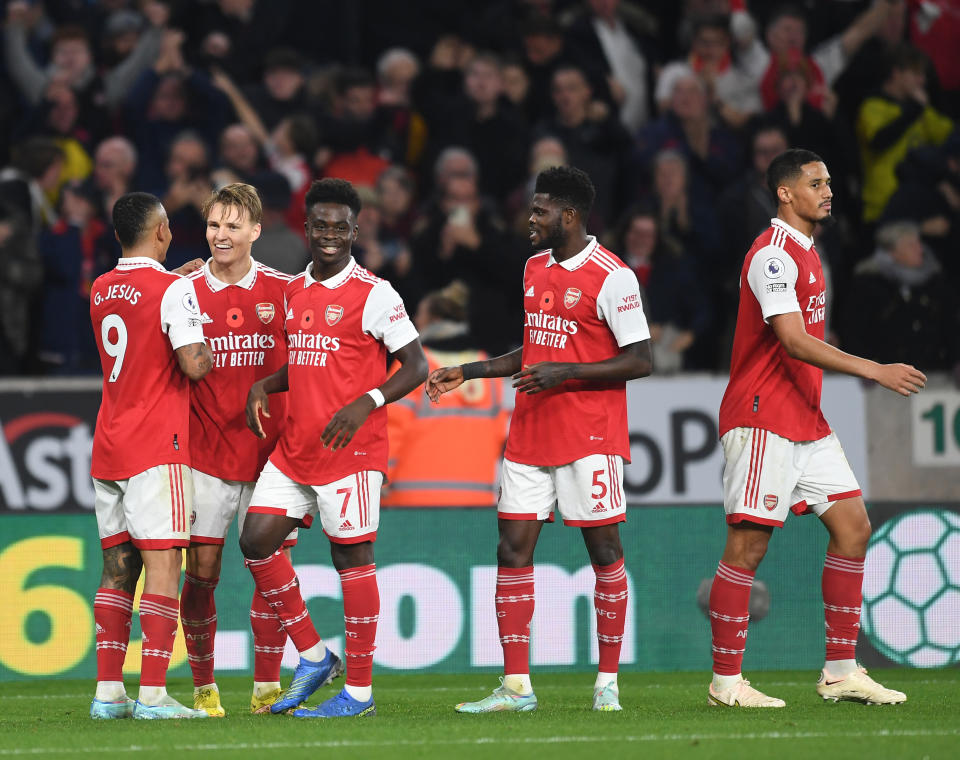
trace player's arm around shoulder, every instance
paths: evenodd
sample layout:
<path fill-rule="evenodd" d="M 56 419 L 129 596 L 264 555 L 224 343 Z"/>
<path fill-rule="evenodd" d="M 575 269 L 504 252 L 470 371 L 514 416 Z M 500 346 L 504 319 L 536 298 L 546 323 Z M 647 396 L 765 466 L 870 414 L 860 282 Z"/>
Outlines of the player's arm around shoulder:
<path fill-rule="evenodd" d="M 168 336 L 181 370 L 190 380 L 197 381 L 203 378 L 213 367 L 212 352 L 205 342 L 202 326 L 203 318 L 200 312 L 193 282 L 178 275 L 166 289 L 161 301 L 161 327 Z"/>

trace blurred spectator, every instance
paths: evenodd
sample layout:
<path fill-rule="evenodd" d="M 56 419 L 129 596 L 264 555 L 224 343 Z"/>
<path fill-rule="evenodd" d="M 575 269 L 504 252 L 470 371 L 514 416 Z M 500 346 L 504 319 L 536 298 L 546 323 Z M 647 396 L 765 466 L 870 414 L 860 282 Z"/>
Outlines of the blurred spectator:
<path fill-rule="evenodd" d="M 19 204 L 29 227 L 36 234 L 45 226 L 53 225 L 57 220 L 56 212 L 47 197 L 57 187 L 64 159 L 63 151 L 52 139 L 45 137 L 31 137 L 13 147 L 10 165 L 0 171 L 0 197 Z"/>
<path fill-rule="evenodd" d="M 502 58 L 501 75 L 503 82 L 503 91 L 505 96 L 518 110 L 528 124 L 535 123 L 528 101 L 530 86 L 530 81 L 526 71 L 518 58 L 513 56 Z"/>
<path fill-rule="evenodd" d="M 228 121 L 228 105 L 225 98 L 213 85 L 208 75 L 197 69 L 189 69 L 183 55 L 184 35 L 178 29 L 164 32 L 160 53 L 152 67 L 142 72 L 124 101 L 124 119 L 128 134 L 131 134 L 139 155 L 137 179 L 138 187 L 162 196 L 166 186 L 164 167 L 174 139 L 185 130 L 194 131 L 203 141 L 207 149 L 213 148 L 223 127 Z"/>
<path fill-rule="evenodd" d="M 226 127 L 220 135 L 219 146 L 219 164 L 213 175 L 214 183 L 221 186 L 235 182 L 250 182 L 250 178 L 262 168 L 259 144 L 250 129 L 243 124 L 237 123 Z"/>
<path fill-rule="evenodd" d="M 363 202 L 358 221 L 358 236 L 354 246 L 355 256 L 362 265 L 379 276 L 388 280 L 407 302 L 415 303 L 423 293 L 422 283 L 417 273 L 412 270 L 413 259 L 406 239 L 391 235 L 383 226 L 383 209 L 379 193 L 369 188 L 362 187 L 357 190 Z"/>
<path fill-rule="evenodd" d="M 113 205 L 119 197 L 133 189 L 132 183 L 136 172 L 137 160 L 137 152 L 135 146 L 123 136 L 114 136 L 104 140 L 97 146 L 94 157 L 93 179 L 103 198 L 101 213 L 104 219 L 112 219 Z"/>
<path fill-rule="evenodd" d="M 408 171 L 400 166 L 391 166 L 378 176 L 376 191 L 381 215 L 380 224 L 381 240 L 401 241 L 409 239 L 413 231 L 417 216 L 414 203 L 415 197 L 415 187 L 413 179 Z"/>
<path fill-rule="evenodd" d="M 522 244 L 506 232 L 503 222 L 490 203 L 481 200 L 476 174 L 456 174 L 448 177 L 439 188 L 438 201 L 423 220 L 422 227 L 411 241 L 415 273 L 428 289 L 441 287 L 455 279 L 469 283 L 472 291 L 469 319 L 470 329 L 479 346 L 493 355 L 498 355 L 519 344 L 521 324 L 519 300 L 513 296 L 521 280 L 524 257 Z"/>
<path fill-rule="evenodd" d="M 776 101 L 768 110 L 766 121 L 780 127 L 784 132 L 790 145 L 802 146 L 820 155 L 836 174 L 840 174 L 840 168 L 834 160 L 839 140 L 831 120 L 836 104 L 835 98 L 823 98 L 820 107 L 812 105 L 808 94 L 815 83 L 808 61 L 798 53 L 789 53 L 777 70 L 776 89 Z"/>
<path fill-rule="evenodd" d="M 700 197 L 713 201 L 739 172 L 741 148 L 735 137 L 724 127 L 712 121 L 704 82 L 689 68 L 685 73 L 675 78 L 667 111 L 658 119 L 641 130 L 636 139 L 636 158 L 641 173 L 648 174 L 652 159 L 661 149 L 677 150 L 687 159 L 691 189 Z"/>
<path fill-rule="evenodd" d="M 556 114 L 539 124 L 535 130 L 535 137 L 551 135 L 560 139 L 564 145 L 570 165 L 578 167 L 590 175 L 597 192 L 594 208 L 606 224 L 617 214 L 622 204 L 619 191 L 622 164 L 631 147 L 630 136 L 606 104 L 594 99 L 589 79 L 581 68 L 571 65 L 562 65 L 556 69 L 552 79 L 551 92 Z"/>
<path fill-rule="evenodd" d="M 535 124 L 549 117 L 554 111 L 554 104 L 552 98 L 552 84 L 555 70 L 561 65 L 573 63 L 573 59 L 565 50 L 564 31 L 553 18 L 545 15 L 533 14 L 522 27 L 523 51 L 523 63 L 529 83 L 527 101 L 527 110 L 531 124 Z"/>
<path fill-rule="evenodd" d="M 509 415 L 503 404 L 503 386 L 500 378 L 470 380 L 442 398 L 437 406 L 430 403 L 421 386 L 388 408 L 388 429 L 391 442 L 389 468 L 382 493 L 384 507 L 440 507 L 463 506 L 491 507 L 496 503 L 497 469 L 505 441 Z M 430 293 L 421 301 L 413 320 L 419 332 L 430 370 L 449 365 L 486 359 L 488 354 L 479 350 L 469 331 L 467 318 L 470 293 L 464 282 L 456 281 L 441 290 Z"/>
<path fill-rule="evenodd" d="M 672 250 L 682 250 L 696 261 L 699 269 L 716 285 L 719 265 L 718 258 L 723 245 L 717 233 L 719 225 L 715 212 L 713 201 L 690 183 L 688 164 L 682 153 L 667 148 L 656 155 L 653 164 L 653 180 L 650 198 L 658 216 L 660 240 Z"/>
<path fill-rule="evenodd" d="M 793 66 L 798 54 L 803 61 L 811 81 L 806 98 L 814 108 L 823 108 L 825 99 L 833 97 L 829 91 L 852 57 L 865 42 L 883 27 L 889 14 L 896 12 L 895 4 L 885 0 L 873 0 L 869 8 L 861 14 L 840 34 L 825 41 L 807 55 L 807 22 L 803 11 L 798 6 L 782 5 L 767 19 L 766 36 L 768 54 L 750 57 L 756 66 L 754 75 L 760 83 L 761 94 L 765 108 L 771 108 L 777 100 L 777 85 L 780 71 L 784 66 Z"/>
<path fill-rule="evenodd" d="M 942 146 L 912 149 L 898 168 L 899 185 L 881 217 L 881 223 L 902 220 L 911 221 L 918 225 L 924 239 L 931 247 L 948 274 L 953 287 L 960 286 L 960 132 L 955 131 Z"/>
<path fill-rule="evenodd" d="M 917 226 L 908 222 L 894 222 L 877 229 L 875 254 L 856 267 L 853 286 L 849 290 L 841 328 L 845 349 L 879 362 L 900 361 L 911 364 L 925 372 L 954 369 L 960 359 L 960 313 L 953 298 L 953 291 L 940 275 L 941 266 L 929 249 L 922 244 Z"/>
<path fill-rule="evenodd" d="M 270 133 L 258 115 L 233 81 L 225 72 L 216 69 L 212 76 L 213 83 L 229 100 L 242 123 L 264 150 L 270 168 L 280 173 L 287 179 L 292 195 L 286 218 L 291 230 L 297 232 L 302 229 L 306 219 L 305 198 L 312 179 L 310 160 L 317 143 L 317 131 L 313 119 L 303 113 L 283 118 Z"/>
<path fill-rule="evenodd" d="M 30 311 L 32 300 L 42 281 L 43 269 L 38 257 L 33 230 L 28 214 L 21 206 L 30 204 L 25 185 L 0 187 L 0 375 L 15 375 L 32 369 L 27 362 L 27 354 L 33 332 L 30 320 Z M 26 196 L 20 201 L 12 201 L 18 190 Z"/>
<path fill-rule="evenodd" d="M 896 169 L 909 149 L 924 145 L 937 145 L 944 142 L 953 128 L 951 120 L 937 111 L 930 105 L 926 89 L 925 55 L 908 45 L 898 47 L 886 64 L 887 74 L 881 91 L 864 100 L 857 119 L 857 135 L 860 146 L 863 171 L 862 195 L 864 220 L 871 223 L 878 219 L 897 187 Z"/>
<path fill-rule="evenodd" d="M 80 112 L 76 94 L 63 83 L 53 82 L 48 87 L 43 99 L 28 112 L 18 131 L 23 134 L 37 134 L 51 137 L 63 151 L 64 160 L 57 183 L 48 193 L 48 200 L 53 204 L 57 204 L 60 188 L 69 180 L 86 178 L 92 170 L 92 161 L 88 151 L 92 150 L 91 135 L 79 122 Z"/>
<path fill-rule="evenodd" d="M 659 233 L 660 223 L 656 212 L 636 208 L 626 213 L 620 224 L 613 247 L 624 262 L 633 269 L 643 287 L 645 311 L 649 322 L 654 360 L 658 373 L 673 373 L 685 368 L 699 368 L 684 359 L 686 353 L 698 340 L 702 341 L 707 334 L 711 323 L 711 305 L 696 266 L 682 247 L 663 242 Z"/>
<path fill-rule="evenodd" d="M 346 179 L 357 186 L 373 187 L 379 174 L 392 162 L 402 162 L 406 156 L 406 135 L 396 132 L 387 111 L 377 107 L 376 83 L 372 75 L 364 69 L 346 69 L 336 77 L 336 95 L 331 113 L 326 115 L 321 126 L 322 146 L 332 154 L 322 167 L 323 175 Z"/>
<path fill-rule="evenodd" d="M 413 52 L 404 48 L 391 48 L 381 55 L 376 64 L 378 90 L 377 101 L 381 117 L 389 126 L 392 133 L 404 137 L 403 154 L 395 159 L 411 167 L 418 166 L 426 146 L 427 138 L 426 124 L 422 116 L 412 107 L 412 85 L 420 70 L 419 60 Z"/>
<path fill-rule="evenodd" d="M 726 189 L 720 197 L 717 208 L 717 215 L 723 234 L 722 275 L 733 301 L 726 313 L 734 315 L 739 291 L 738 281 L 744 257 L 757 236 L 770 225 L 770 220 L 777 215 L 777 203 L 766 184 L 766 171 L 773 159 L 791 146 L 780 126 L 767 125 L 757 128 L 751 140 L 751 167 L 745 174 Z"/>
<path fill-rule="evenodd" d="M 551 135 L 547 135 L 534 141 L 530 148 L 527 166 L 527 175 L 522 184 L 516 188 L 507 198 L 504 204 L 505 213 L 510 229 L 520 237 L 526 238 L 529 234 L 530 201 L 533 195 L 537 176 L 541 171 L 554 166 L 568 166 L 566 149 L 560 139 Z M 588 229 L 601 229 L 602 225 L 595 215 L 591 213 L 591 218 L 588 223 Z"/>
<path fill-rule="evenodd" d="M 140 37 L 128 58 L 99 78 L 95 69 L 90 39 L 82 27 L 60 27 L 51 41 L 50 64 L 45 71 L 36 62 L 27 47 L 24 23 L 30 6 L 22 0 L 15 0 L 7 4 L 7 22 L 4 28 L 4 46 L 8 73 L 28 103 L 36 104 L 41 100 L 49 84 L 54 81 L 67 85 L 77 95 L 84 125 L 99 137 L 105 129 L 106 108 L 114 107 L 121 102 L 139 74 L 153 62 L 160 49 L 163 30 L 170 13 L 167 6 L 159 2 L 146 2 L 142 8 L 151 25 Z"/>
<path fill-rule="evenodd" d="M 291 190 L 288 182 L 282 174 L 274 171 L 265 171 L 251 176 L 251 182 L 257 190 L 262 201 L 263 211 L 260 236 L 255 243 L 254 250 L 255 256 L 258 261 L 287 274 L 296 274 L 304 269 L 309 258 L 303 232 L 292 230 L 286 221 L 286 215 L 291 202 Z"/>
<path fill-rule="evenodd" d="M 212 188 L 209 176 L 209 155 L 205 141 L 196 133 L 187 131 L 178 135 L 172 143 L 165 167 L 166 191 L 161 198 L 168 215 L 173 239 L 168 250 L 166 264 L 169 269 L 174 269 L 194 258 L 205 258 L 210 254 L 205 237 L 206 222 L 201 213 L 202 206 Z"/>
<path fill-rule="evenodd" d="M 310 110 L 305 87 L 306 80 L 304 75 L 305 61 L 297 51 L 286 47 L 280 47 L 268 52 L 265 59 L 262 81 L 246 89 L 244 93 L 251 106 L 257 113 L 267 129 L 273 129 L 281 119 Z"/>
<path fill-rule="evenodd" d="M 960 38 L 960 8 L 955 0 L 925 0 L 911 3 L 913 7 L 910 40 L 931 59 L 941 86 L 944 92 L 944 109 L 953 120 L 960 120 L 960 57 L 957 50 L 957 42 Z"/>
<path fill-rule="evenodd" d="M 56 374 L 70 374 L 96 372 L 99 368 L 99 354 L 89 325 L 90 291 L 95 278 L 113 267 L 121 252 L 112 231 L 102 218 L 103 198 L 92 177 L 84 181 L 72 181 L 63 188 L 59 222 L 41 234 L 39 247 L 44 267 L 44 276 L 40 307 L 40 330 L 37 344 L 40 363 L 47 371 Z"/>
<path fill-rule="evenodd" d="M 749 118 L 763 111 L 757 81 L 745 62 L 746 53 L 741 54 L 733 50 L 727 17 L 722 15 L 709 15 L 694 19 L 689 54 L 686 59 L 669 63 L 661 71 L 656 85 L 655 98 L 660 113 L 669 108 L 672 93 L 676 78 L 684 76 L 691 70 L 699 76 L 705 84 L 709 100 L 725 123 L 734 128 L 742 127 Z"/>
<path fill-rule="evenodd" d="M 623 5 L 617 0 L 587 0 L 587 10 L 569 28 L 567 38 L 579 61 L 584 65 L 599 67 L 606 80 L 613 102 L 618 109 L 621 122 L 632 134 L 649 119 L 650 112 L 650 84 L 651 64 L 646 49 L 651 38 L 655 36 L 655 19 L 634 6 Z"/>
<path fill-rule="evenodd" d="M 503 93 L 503 82 L 499 59 L 491 53 L 480 53 L 468 63 L 463 79 L 462 90 L 447 101 L 434 100 L 431 105 L 437 107 L 436 111 L 424 111 L 431 143 L 435 152 L 450 145 L 459 145 L 468 149 L 483 168 L 480 187 L 484 193 L 496 198 L 504 197 L 521 179 L 527 147 L 528 129 L 521 115 Z"/>

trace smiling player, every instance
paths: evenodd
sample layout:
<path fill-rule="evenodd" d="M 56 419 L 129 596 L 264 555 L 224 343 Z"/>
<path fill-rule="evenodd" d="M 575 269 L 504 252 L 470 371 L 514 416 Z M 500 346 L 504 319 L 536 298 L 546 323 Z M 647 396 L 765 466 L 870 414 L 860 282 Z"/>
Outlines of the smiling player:
<path fill-rule="evenodd" d="M 224 715 L 214 677 L 214 644 L 217 622 L 214 592 L 219 579 L 224 538 L 236 516 L 242 529 L 255 481 L 277 439 L 284 415 L 285 397 L 275 399 L 275 418 L 264 420 L 264 439 L 257 438 L 246 428 L 244 411 L 247 389 L 255 381 L 274 372 L 286 361 L 286 347 L 283 326 L 284 289 L 291 278 L 252 259 L 251 250 L 261 231 L 262 206 L 254 186 L 234 182 L 210 194 L 201 210 L 207 222 L 206 236 L 211 256 L 202 268 L 191 274 L 214 360 L 214 370 L 192 388 L 190 415 L 194 500 L 185 581 L 181 599 L 181 617 L 194 684 L 194 706 L 217 718 Z M 250 710 L 262 711 L 280 695 L 279 673 L 286 634 L 262 595 L 254 593 L 250 614 L 254 643 L 254 684 Z M 295 530 L 284 545 L 296 543 Z"/>

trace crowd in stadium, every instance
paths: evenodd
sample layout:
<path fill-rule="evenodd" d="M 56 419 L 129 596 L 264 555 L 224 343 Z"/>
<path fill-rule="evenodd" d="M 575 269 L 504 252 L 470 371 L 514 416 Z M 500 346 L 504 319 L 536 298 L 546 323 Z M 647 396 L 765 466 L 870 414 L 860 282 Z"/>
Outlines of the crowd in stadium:
<path fill-rule="evenodd" d="M 926 371 L 955 370 L 960 362 L 960 311 L 952 294 L 960 284 L 960 105 L 960 8 L 949 0 L 812 0 L 790 5 L 744 0 L 457 0 L 310 2 L 291 0 L 12 0 L 4 9 L 0 114 L 0 376 L 98 374 L 99 360 L 88 317 L 90 283 L 115 265 L 119 251 L 110 222 L 113 202 L 131 189 L 156 193 L 169 213 L 173 238 L 166 263 L 170 269 L 208 253 L 200 207 L 213 189 L 238 180 L 257 186 L 264 204 L 263 234 L 252 250 L 257 260 L 290 274 L 309 261 L 303 234 L 305 192 L 314 178 L 347 178 L 360 190 L 363 203 L 355 252 L 362 266 L 390 280 L 413 314 L 423 297 L 459 279 L 469 290 L 468 322 L 476 346 L 496 355 L 520 345 L 520 290 L 533 177 L 547 166 L 570 164 L 588 171 L 598 191 L 589 230 L 634 269 L 645 289 L 657 373 L 684 370 L 727 371 L 743 255 L 777 210 L 763 177 L 771 158 L 791 146 L 821 154 L 833 175 L 834 223 L 819 229 L 815 242 L 829 274 L 828 333 L 830 343 L 882 362 L 903 361 Z"/>

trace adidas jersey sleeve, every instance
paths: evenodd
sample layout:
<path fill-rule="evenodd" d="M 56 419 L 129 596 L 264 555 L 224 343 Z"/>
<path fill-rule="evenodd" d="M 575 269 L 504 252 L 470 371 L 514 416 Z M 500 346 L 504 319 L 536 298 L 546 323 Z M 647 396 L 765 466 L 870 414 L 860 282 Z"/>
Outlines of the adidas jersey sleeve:
<path fill-rule="evenodd" d="M 402 299 L 389 282 L 382 280 L 374 285 L 367 296 L 362 316 L 361 329 L 384 344 L 391 353 L 406 345 L 418 337 L 418 333 L 408 316 Z"/>
<path fill-rule="evenodd" d="M 766 246 L 755 253 L 750 263 L 747 276 L 749 287 L 758 300 L 765 323 L 773 316 L 801 310 L 796 296 L 796 284 L 799 270 L 794 259 L 781 248 L 774 246 Z"/>
<path fill-rule="evenodd" d="M 649 339 L 650 333 L 642 305 L 637 277 L 631 269 L 621 266 L 609 274 L 604 281 L 597 298 L 597 314 L 600 319 L 605 321 L 613 333 L 620 347 Z"/>
<path fill-rule="evenodd" d="M 183 277 L 177 277 L 167 288 L 161 300 L 161 327 L 164 333 L 168 335 L 172 348 L 175 350 L 185 345 L 204 342 L 202 319 L 193 282 Z"/>

